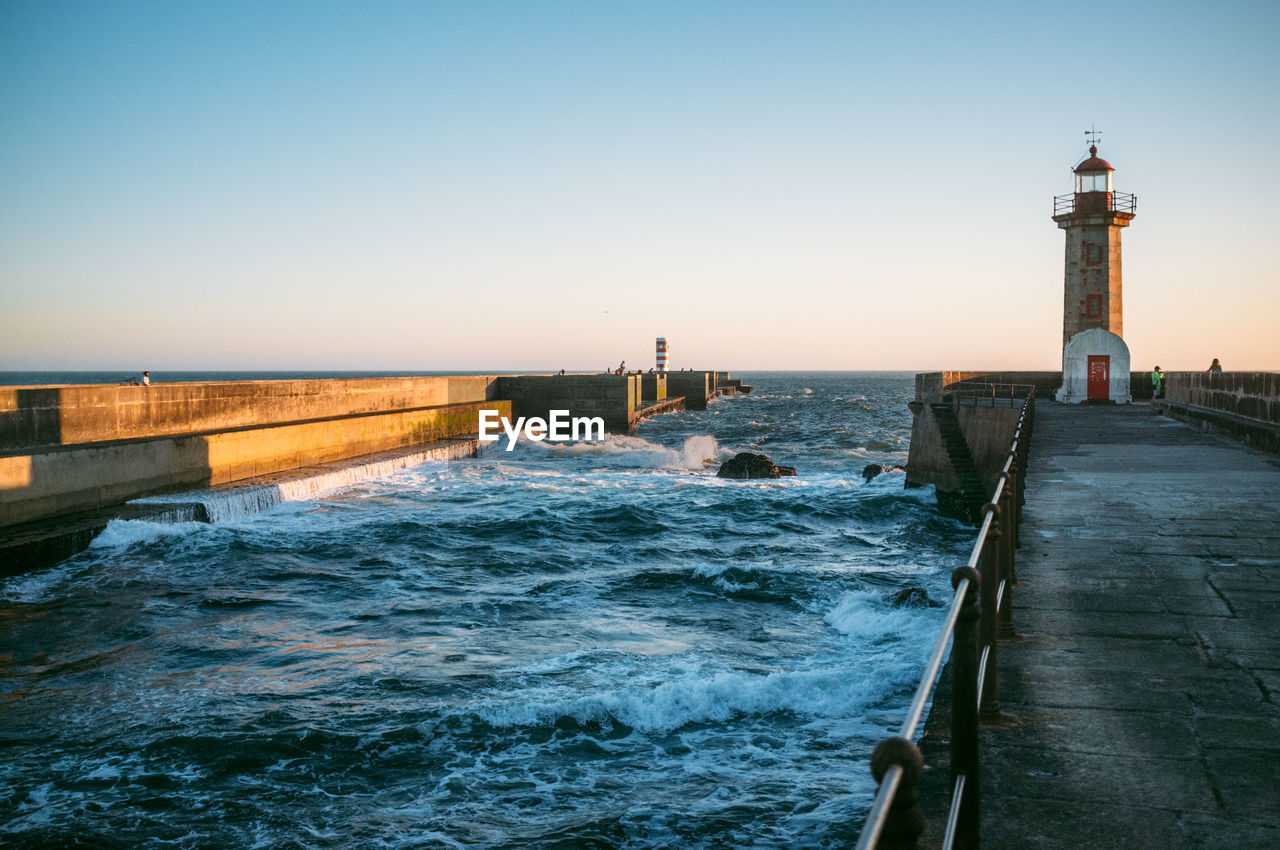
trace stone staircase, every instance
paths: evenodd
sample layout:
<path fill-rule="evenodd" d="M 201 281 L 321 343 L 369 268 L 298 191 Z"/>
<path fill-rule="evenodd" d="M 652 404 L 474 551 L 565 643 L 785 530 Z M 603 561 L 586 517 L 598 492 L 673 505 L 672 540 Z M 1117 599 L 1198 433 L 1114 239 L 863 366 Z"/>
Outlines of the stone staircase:
<path fill-rule="evenodd" d="M 985 489 L 977 473 L 973 458 L 959 425 L 954 409 L 950 403 L 931 403 L 930 407 L 945 445 L 953 470 L 958 480 L 959 492 L 946 494 L 939 492 L 939 505 L 945 512 L 954 514 L 969 522 L 976 524 L 980 520 L 982 506 L 988 501 Z"/>

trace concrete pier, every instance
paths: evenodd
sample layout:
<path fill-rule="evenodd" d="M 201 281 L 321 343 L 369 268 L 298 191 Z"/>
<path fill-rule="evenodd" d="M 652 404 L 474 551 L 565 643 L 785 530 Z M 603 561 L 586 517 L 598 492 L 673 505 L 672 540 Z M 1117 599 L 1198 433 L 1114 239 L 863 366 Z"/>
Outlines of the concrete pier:
<path fill-rule="evenodd" d="M 444 376 L 384 379 L 180 383 L 151 386 L 85 385 L 0 388 L 0 528 L 99 509 L 150 493 L 212 485 L 451 438 L 477 434 L 479 409 L 498 409 L 509 415 L 511 404 L 493 394 L 494 378 L 487 376 Z"/>
<path fill-rule="evenodd" d="M 649 403 L 663 400 L 667 398 L 667 377 L 665 373 L 652 372 L 640 375 L 642 384 L 641 394 L 643 403 Z"/>
<path fill-rule="evenodd" d="M 333 461 L 245 479 L 223 485 L 180 492 L 173 497 L 155 496 L 107 506 L 100 509 L 0 529 L 0 576 L 12 575 L 55 563 L 82 551 L 113 519 L 135 519 L 159 522 L 214 521 L 203 505 L 204 500 L 236 493 L 270 489 L 284 492 L 302 482 L 312 482 L 322 488 L 336 477 L 357 480 L 433 460 L 438 461 L 478 456 L 481 445 L 477 438 L 449 438 L 435 441 L 427 445 L 360 456 L 352 459 Z M 277 500 L 257 499 L 264 503 L 289 500 L 283 497 Z"/>
<path fill-rule="evenodd" d="M 567 410 L 572 417 L 600 417 L 609 431 L 626 433 L 634 427 L 637 411 L 642 405 L 642 376 L 638 374 L 574 374 L 570 375 L 534 375 L 501 377 L 495 382 L 496 397 L 512 400 L 514 416 L 549 418 L 552 410 Z"/>
<path fill-rule="evenodd" d="M 933 484 L 941 512 L 973 522 L 994 487 L 1021 411 L 1021 400 L 1029 393 L 1048 400 L 1062 381 L 1062 372 L 982 372 L 947 371 L 916 374 L 915 400 L 908 405 L 914 414 L 906 480 L 907 488 Z M 1150 380 L 1140 373 L 1131 374 L 1133 398 L 1151 399 Z"/>
<path fill-rule="evenodd" d="M 515 416 L 549 417 L 551 410 L 568 410 L 571 416 L 601 417 L 610 432 L 628 433 L 645 417 L 679 409 L 702 410 L 715 394 L 713 372 L 672 372 L 664 374 L 654 373 L 511 376 L 495 379 L 494 397 L 512 400 Z"/>
<path fill-rule="evenodd" d="M 706 410 L 708 400 L 715 395 L 715 386 L 713 382 L 715 373 L 703 371 L 679 371 L 667 373 L 667 396 L 681 396 L 685 398 L 686 410 Z"/>
<path fill-rule="evenodd" d="M 0 387 L 0 559 L 0 572 L 27 569 L 54 562 L 83 548 L 112 517 L 138 515 L 124 503 L 139 497 L 228 484 L 359 458 L 476 437 L 481 410 L 497 411 L 499 417 L 548 416 L 552 410 L 567 410 L 572 417 L 602 417 L 608 430 L 626 433 L 645 417 L 686 408 L 703 409 L 714 391 L 714 372 L 682 373 L 674 384 L 692 395 L 670 394 L 668 376 L 658 373 L 503 376 L 484 375 L 157 384 L 153 386 L 87 385 Z"/>
<path fill-rule="evenodd" d="M 1280 459 L 1156 414 L 1148 405 L 1096 409 L 1039 404 L 1028 475 L 1013 618 L 1018 637 L 1000 644 L 999 675 L 1002 721 L 983 727 L 981 754 L 982 842 L 987 847 L 1050 848 L 1280 848 L 1280 473 Z M 931 834 L 940 838 L 946 805 L 946 694 L 940 692 L 923 742 L 929 770 L 924 793 Z"/>

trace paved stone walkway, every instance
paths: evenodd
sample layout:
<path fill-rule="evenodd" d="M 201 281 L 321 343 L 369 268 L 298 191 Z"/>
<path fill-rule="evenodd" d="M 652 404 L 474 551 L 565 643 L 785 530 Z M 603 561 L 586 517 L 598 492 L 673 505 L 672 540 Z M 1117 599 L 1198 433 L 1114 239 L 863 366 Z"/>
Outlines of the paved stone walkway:
<path fill-rule="evenodd" d="M 983 731 L 983 835 L 986 848 L 1280 848 L 1280 459 L 1160 416 L 1144 405 L 1111 408 L 1075 407 L 1041 403 L 1033 435 L 1014 615 L 1019 637 L 1000 645 L 1001 709 L 1010 718 Z"/>

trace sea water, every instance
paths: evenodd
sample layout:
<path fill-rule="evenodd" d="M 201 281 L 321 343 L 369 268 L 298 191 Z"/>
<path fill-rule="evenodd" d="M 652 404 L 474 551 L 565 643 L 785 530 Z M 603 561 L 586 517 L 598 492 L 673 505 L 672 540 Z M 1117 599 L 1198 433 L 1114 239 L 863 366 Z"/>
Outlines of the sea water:
<path fill-rule="evenodd" d="M 645 421 L 634 434 L 575 444 L 523 443 L 512 452 L 489 449 L 474 461 L 434 462 L 216 523 L 113 522 L 89 550 L 54 567 L 0 581 L 0 844 L 16 846 L 173 847 L 823 847 L 852 843 L 873 795 L 868 754 L 899 723 L 941 622 L 942 608 L 894 606 L 893 593 L 912 585 L 943 601 L 973 532 L 935 513 L 930 489 L 906 490 L 900 471 L 863 481 L 866 464 L 904 464 L 910 429 L 911 376 L 867 373 L 741 374 L 756 392 Z M 795 479 L 719 480 L 716 465 L 737 451 L 757 451 L 799 470 Z"/>

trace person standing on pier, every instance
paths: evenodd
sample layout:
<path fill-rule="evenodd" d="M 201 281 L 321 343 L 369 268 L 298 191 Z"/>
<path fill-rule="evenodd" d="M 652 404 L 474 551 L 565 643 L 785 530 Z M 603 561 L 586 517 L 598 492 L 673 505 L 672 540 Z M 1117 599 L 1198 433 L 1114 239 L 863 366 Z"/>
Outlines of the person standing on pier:
<path fill-rule="evenodd" d="M 1163 398 L 1163 390 L 1164 376 L 1160 366 L 1156 365 L 1151 374 L 1153 398 Z"/>

